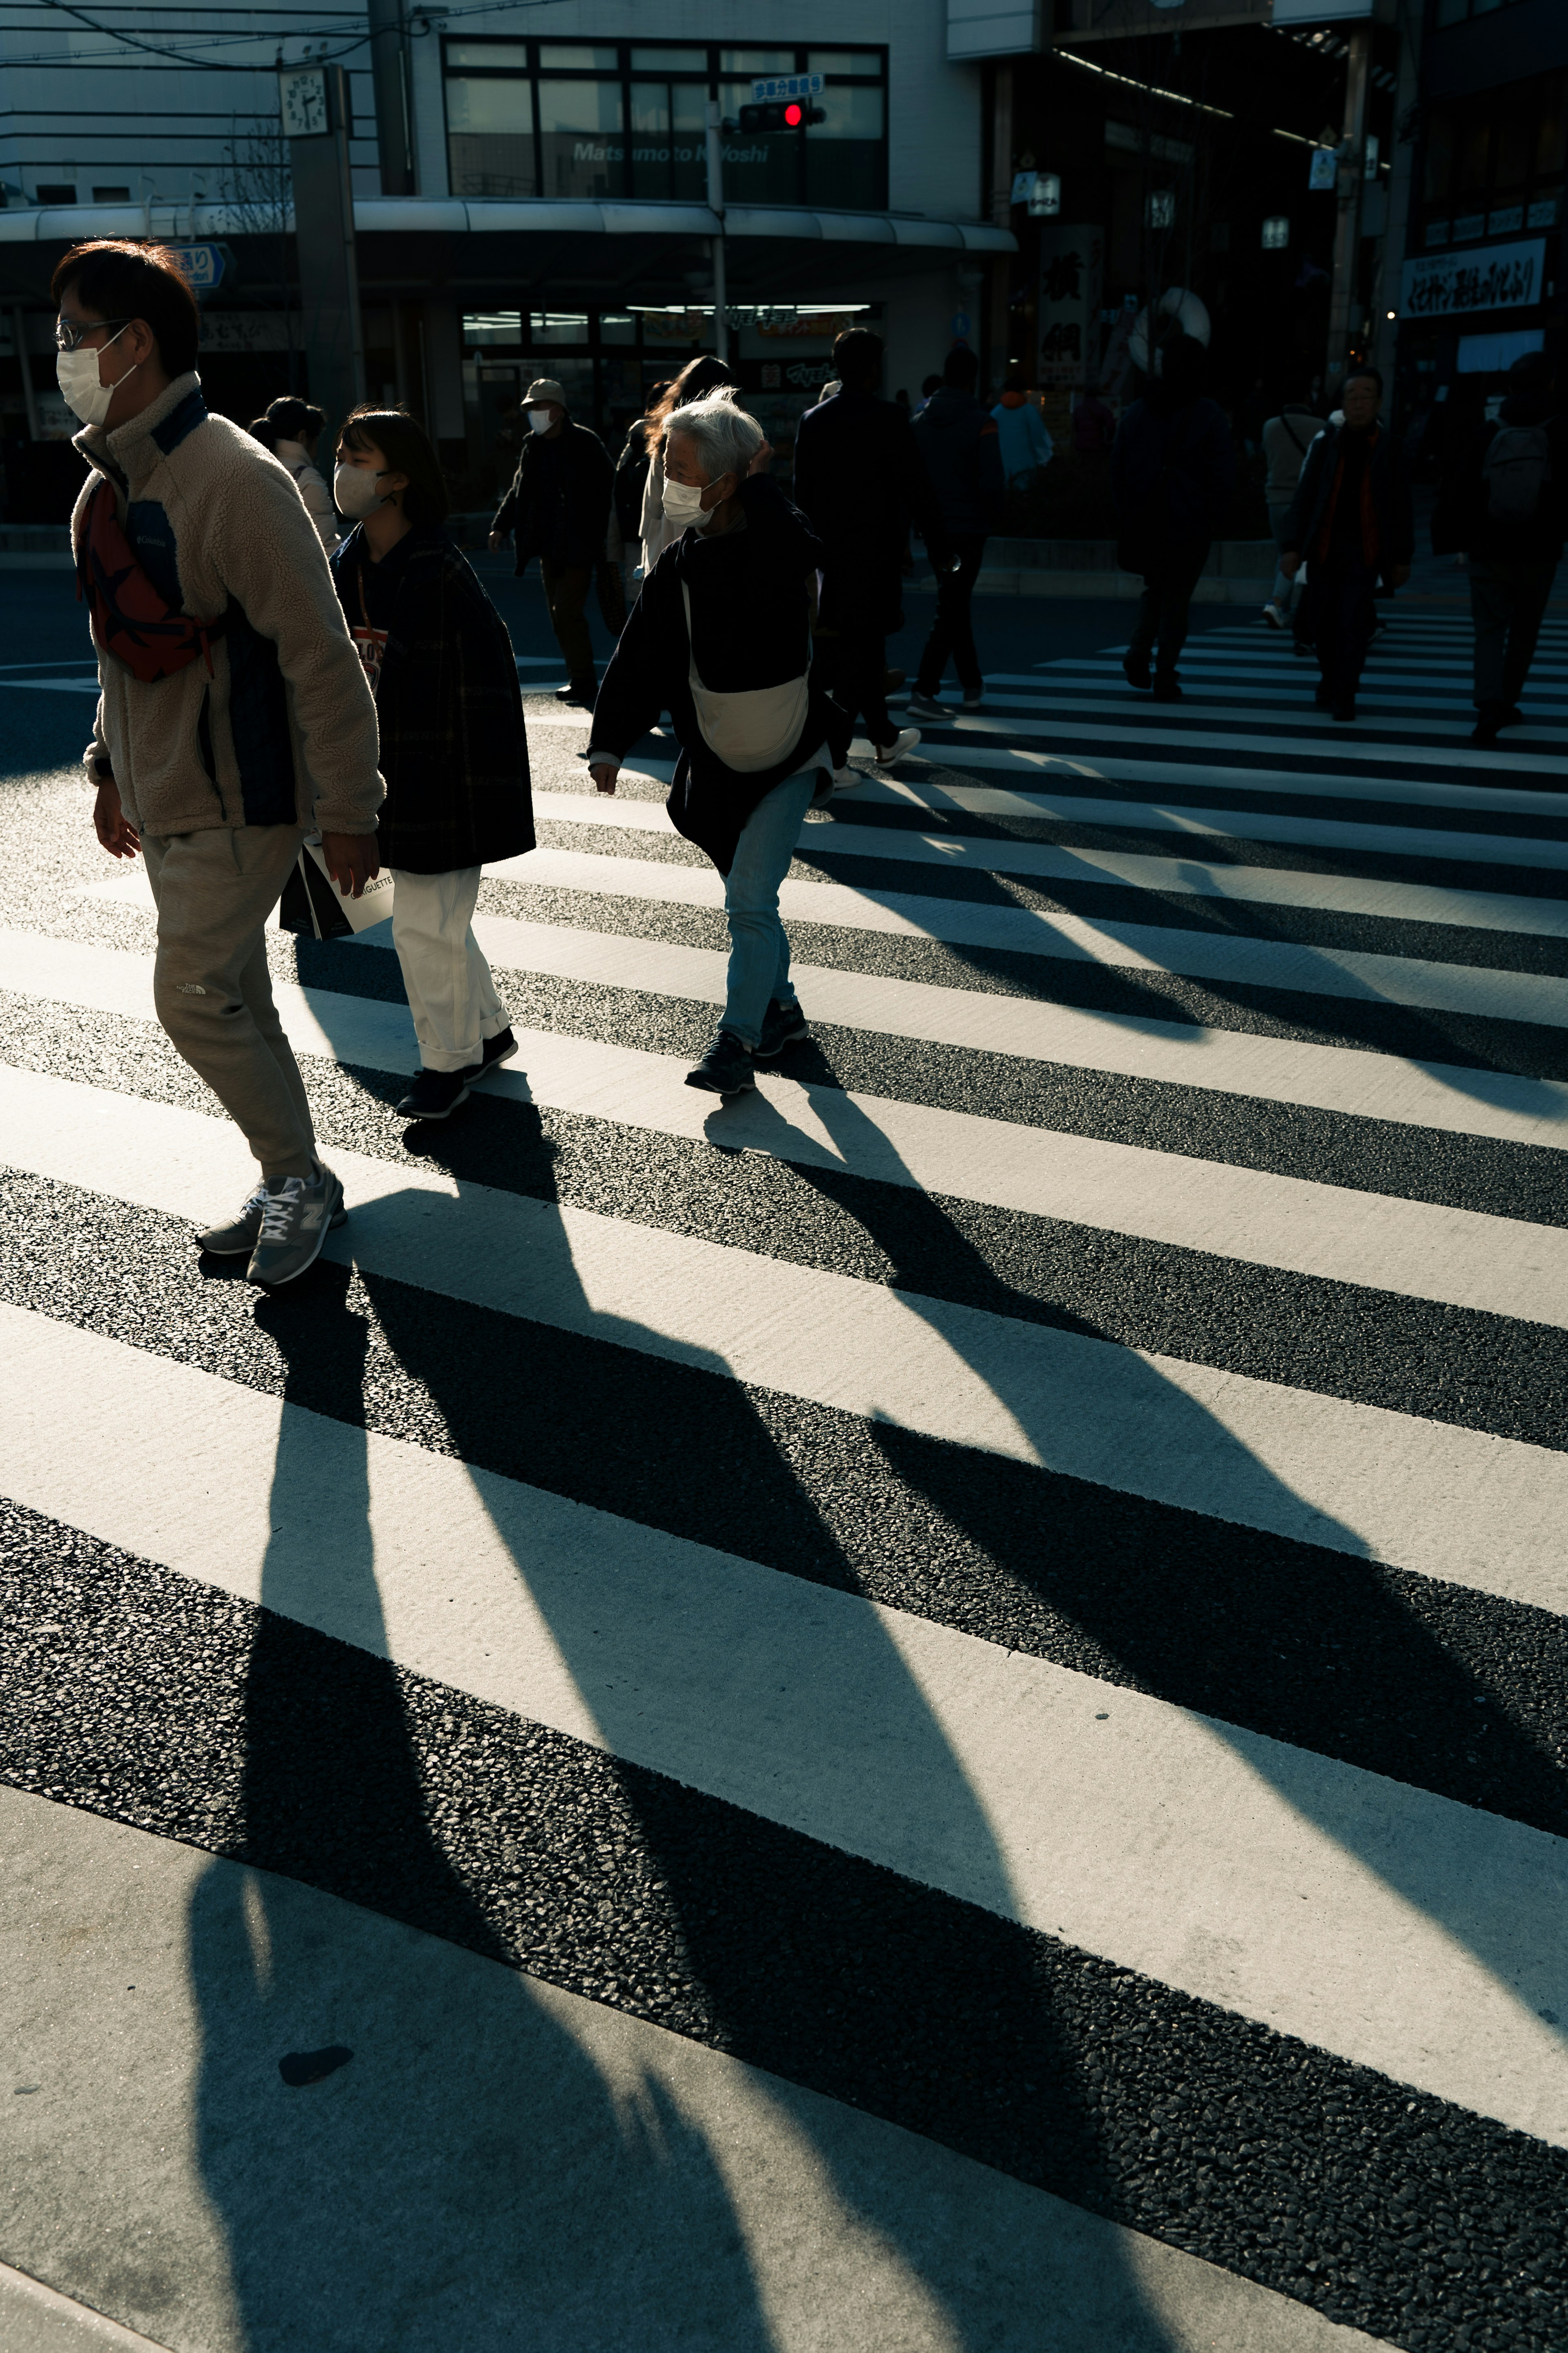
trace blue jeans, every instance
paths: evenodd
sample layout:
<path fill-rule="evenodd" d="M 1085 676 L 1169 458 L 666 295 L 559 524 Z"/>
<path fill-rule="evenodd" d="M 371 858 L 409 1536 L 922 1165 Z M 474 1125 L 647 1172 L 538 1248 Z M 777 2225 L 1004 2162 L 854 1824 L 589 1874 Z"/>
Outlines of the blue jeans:
<path fill-rule="evenodd" d="M 722 1026 L 753 1048 L 760 1043 L 763 1023 L 770 1000 L 788 1001 L 790 947 L 778 913 L 778 892 L 788 869 L 818 782 L 819 769 L 815 766 L 783 780 L 764 797 L 742 828 L 726 884 L 725 909 L 731 942 Z"/>

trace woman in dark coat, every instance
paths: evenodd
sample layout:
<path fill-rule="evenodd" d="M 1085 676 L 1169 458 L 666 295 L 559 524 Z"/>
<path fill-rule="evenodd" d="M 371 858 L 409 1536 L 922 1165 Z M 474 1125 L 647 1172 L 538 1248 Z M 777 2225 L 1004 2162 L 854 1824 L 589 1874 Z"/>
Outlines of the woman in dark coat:
<path fill-rule="evenodd" d="M 534 847 L 527 746 L 514 655 L 506 627 L 468 563 L 441 529 L 449 503 L 436 454 L 422 429 L 402 411 L 364 407 L 351 414 L 340 438 L 333 491 L 339 511 L 356 524 L 331 560 L 338 594 L 377 702 L 385 798 L 378 824 L 380 861 L 395 872 L 393 931 L 424 1066 L 396 1111 L 408 1119 L 445 1118 L 465 1099 L 471 1085 L 516 1054 L 517 1044 L 471 926 L 482 866 Z"/>

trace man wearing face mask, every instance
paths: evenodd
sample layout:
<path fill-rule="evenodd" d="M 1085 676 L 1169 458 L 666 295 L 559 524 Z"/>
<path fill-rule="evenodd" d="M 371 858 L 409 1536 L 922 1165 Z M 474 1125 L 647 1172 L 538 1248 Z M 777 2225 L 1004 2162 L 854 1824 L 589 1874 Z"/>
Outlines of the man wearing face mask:
<path fill-rule="evenodd" d="M 342 892 L 356 896 L 377 872 L 376 822 L 382 794 L 374 705 L 342 617 L 319 536 L 288 470 L 237 426 L 208 414 L 195 369 L 199 323 L 194 296 L 174 254 L 157 245 L 103 239 L 74 248 L 54 272 L 61 394 L 85 424 L 74 445 L 90 468 L 72 518 L 73 544 L 99 657 L 100 700 L 85 764 L 96 790 L 95 831 L 110 856 L 144 859 L 159 919 L 153 1003 L 172 1043 L 215 1092 L 249 1143 L 261 1179 L 236 1218 L 197 1236 L 204 1250 L 247 1259 L 250 1280 L 271 1289 L 301 1274 L 344 1214 L 342 1187 L 319 1159 L 305 1089 L 272 1001 L 264 931 L 309 828 L 319 828 L 327 866 Z"/>
<path fill-rule="evenodd" d="M 595 566 L 605 550 L 614 480 L 612 463 L 597 435 L 569 418 L 563 389 L 558 380 L 538 379 L 523 396 L 529 431 L 511 485 L 493 519 L 489 544 L 499 551 L 509 534 L 514 538 L 518 575 L 537 554 L 552 626 L 566 665 L 568 681 L 557 698 L 592 709 L 597 682 L 584 606 Z"/>

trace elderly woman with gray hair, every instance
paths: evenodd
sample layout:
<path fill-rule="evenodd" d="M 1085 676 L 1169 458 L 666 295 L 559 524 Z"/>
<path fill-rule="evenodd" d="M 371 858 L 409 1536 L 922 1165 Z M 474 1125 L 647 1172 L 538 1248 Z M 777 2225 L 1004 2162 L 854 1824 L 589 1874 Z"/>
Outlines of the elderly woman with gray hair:
<path fill-rule="evenodd" d="M 726 879 L 725 903 L 731 943 L 725 1007 L 714 1042 L 686 1082 L 724 1096 L 753 1087 L 757 1062 L 771 1061 L 808 1029 L 789 978 L 790 954 L 777 900 L 809 807 L 828 796 L 851 743 L 851 718 L 811 681 L 810 591 L 825 551 L 810 526 L 763 470 L 771 453 L 761 427 L 723 390 L 671 412 L 663 427 L 664 512 L 680 532 L 649 573 L 598 691 L 587 762 L 599 792 L 612 793 L 624 757 L 667 708 L 681 749 L 668 805 L 675 828 L 704 850 Z"/>

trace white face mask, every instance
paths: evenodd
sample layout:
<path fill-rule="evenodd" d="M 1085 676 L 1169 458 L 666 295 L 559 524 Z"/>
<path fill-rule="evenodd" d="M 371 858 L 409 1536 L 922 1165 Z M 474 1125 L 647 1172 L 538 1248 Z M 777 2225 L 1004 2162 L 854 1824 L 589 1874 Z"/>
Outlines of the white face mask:
<path fill-rule="evenodd" d="M 536 434 L 542 435 L 550 431 L 554 421 L 552 411 L 547 407 L 534 407 L 527 411 L 531 430 Z"/>
<path fill-rule="evenodd" d="M 100 350 L 85 347 L 70 352 L 57 352 L 57 379 L 62 397 L 85 427 L 104 425 L 119 383 L 135 370 L 136 363 L 114 385 L 103 385 L 99 373 Z M 121 327 L 101 349 L 108 350 L 124 331 Z"/>
<path fill-rule="evenodd" d="M 711 520 L 711 513 L 703 511 L 702 501 L 705 493 L 701 488 L 686 485 L 666 479 L 662 494 L 663 512 L 669 521 L 681 529 L 693 525 L 700 530 L 707 528 Z"/>
<path fill-rule="evenodd" d="M 374 470 L 340 462 L 335 467 L 333 481 L 333 499 L 339 512 L 351 519 L 363 520 L 385 501 L 378 484 L 389 470 Z"/>

